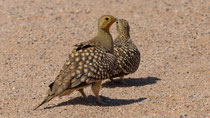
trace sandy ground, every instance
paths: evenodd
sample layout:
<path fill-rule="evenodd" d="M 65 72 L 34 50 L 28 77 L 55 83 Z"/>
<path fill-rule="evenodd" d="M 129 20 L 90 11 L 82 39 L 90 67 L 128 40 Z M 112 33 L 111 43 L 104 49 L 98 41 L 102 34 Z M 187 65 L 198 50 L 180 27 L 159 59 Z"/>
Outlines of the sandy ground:
<path fill-rule="evenodd" d="M 61 118 L 66 117 L 85 118 L 96 117 L 100 118 L 105 117 L 116 117 L 120 118 L 139 117 L 148 118 L 152 117 L 191 118 L 199 118 L 210 117 L 210 28 L 209 30 L 210 22 L 210 1 L 206 0 L 124 0 L 81 0 L 78 2 L 71 0 L 1 0 L 0 3 L 0 118 L 13 117 L 42 117 L 57 117 Z M 89 87 L 85 90 L 90 101 L 85 101 L 77 91 L 60 99 L 58 97 L 35 111 L 31 110 L 42 101 L 45 96 L 49 85 L 54 79 L 58 73 L 71 50 L 73 44 L 88 40 L 96 34 L 96 29 L 97 19 L 103 14 L 110 14 L 119 18 L 123 18 L 129 21 L 131 29 L 131 36 L 141 52 L 142 57 L 141 64 L 137 72 L 125 77 L 127 83 L 123 85 L 119 83 L 112 83 L 108 80 L 104 81 L 101 93 L 101 96 L 106 104 L 100 106 L 95 102 L 95 98 Z M 114 24 L 111 29 L 114 38 L 116 35 L 115 24 Z"/>

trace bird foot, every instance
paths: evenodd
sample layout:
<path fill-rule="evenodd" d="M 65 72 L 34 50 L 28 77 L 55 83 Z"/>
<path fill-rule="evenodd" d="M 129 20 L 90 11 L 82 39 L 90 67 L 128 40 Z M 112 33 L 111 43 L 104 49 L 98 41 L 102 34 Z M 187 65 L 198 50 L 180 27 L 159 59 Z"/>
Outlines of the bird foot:
<path fill-rule="evenodd" d="M 121 83 L 123 84 L 127 84 L 126 83 L 124 79 L 121 79 Z"/>

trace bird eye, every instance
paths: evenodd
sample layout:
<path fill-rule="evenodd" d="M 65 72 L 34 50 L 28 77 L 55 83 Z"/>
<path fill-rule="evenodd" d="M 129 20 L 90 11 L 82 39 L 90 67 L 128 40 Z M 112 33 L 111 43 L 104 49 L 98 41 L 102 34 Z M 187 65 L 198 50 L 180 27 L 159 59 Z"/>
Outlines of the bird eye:
<path fill-rule="evenodd" d="M 109 19 L 110 18 L 106 18 L 104 19 L 108 21 Z"/>
<path fill-rule="evenodd" d="M 118 24 L 118 20 L 116 23 Z"/>

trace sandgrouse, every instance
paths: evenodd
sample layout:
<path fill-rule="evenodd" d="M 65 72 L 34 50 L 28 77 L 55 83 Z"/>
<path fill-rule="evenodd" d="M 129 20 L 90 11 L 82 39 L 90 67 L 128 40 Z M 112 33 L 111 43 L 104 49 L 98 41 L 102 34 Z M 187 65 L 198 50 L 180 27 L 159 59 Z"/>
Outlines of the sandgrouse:
<path fill-rule="evenodd" d="M 61 97 L 62 96 L 71 94 L 73 91 L 78 90 L 82 95 L 82 96 L 86 98 L 86 96 L 83 89 L 89 86 L 90 85 L 92 86 L 92 90 L 97 99 L 97 102 L 102 103 L 101 98 L 100 100 L 99 93 L 100 89 L 102 80 L 109 78 L 116 72 L 112 71 L 115 70 L 118 66 L 116 62 L 117 61 L 116 57 L 112 54 L 113 52 L 113 40 L 111 35 L 109 31 L 110 27 L 116 20 L 116 18 L 110 15 L 105 15 L 101 17 L 100 17 L 98 21 L 98 32 L 96 36 L 90 40 L 82 43 L 76 44 L 74 48 L 69 56 L 69 58 L 65 63 L 60 72 L 53 83 L 50 83 L 47 97 L 44 99 L 42 103 L 37 106 L 34 110 L 36 109 L 45 103 L 48 102 L 57 96 Z"/>
<path fill-rule="evenodd" d="M 129 31 L 130 29 L 129 25 L 127 21 L 123 19 L 118 19 L 116 22 L 116 24 L 118 35 L 114 41 L 114 54 L 118 60 L 119 66 L 121 70 L 121 72 L 117 74 L 110 78 L 111 81 L 113 81 L 113 78 L 116 77 L 120 77 L 123 83 L 125 83 L 125 81 L 123 79 L 124 75 L 127 75 L 133 73 L 138 69 L 140 62 L 140 53 L 138 49 L 135 45 L 130 37 Z"/>

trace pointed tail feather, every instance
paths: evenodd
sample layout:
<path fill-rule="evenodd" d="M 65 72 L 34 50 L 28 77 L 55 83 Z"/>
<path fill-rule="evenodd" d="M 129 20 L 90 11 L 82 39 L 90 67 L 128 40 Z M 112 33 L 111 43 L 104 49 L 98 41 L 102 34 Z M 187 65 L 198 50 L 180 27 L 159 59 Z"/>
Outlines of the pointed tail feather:
<path fill-rule="evenodd" d="M 47 96 L 43 101 L 43 102 L 33 109 L 35 110 L 45 103 L 49 102 L 51 100 L 56 96 L 53 95 L 49 95 L 51 96 Z"/>

